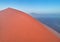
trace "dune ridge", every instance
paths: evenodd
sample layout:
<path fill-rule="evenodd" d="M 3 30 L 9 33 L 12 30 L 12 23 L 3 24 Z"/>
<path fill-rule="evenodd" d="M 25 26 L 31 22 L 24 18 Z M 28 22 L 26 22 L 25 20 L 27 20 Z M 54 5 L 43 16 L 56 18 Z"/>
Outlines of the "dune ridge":
<path fill-rule="evenodd" d="M 28 14 L 18 10 L 10 8 L 7 8 L 7 9 L 0 11 L 0 35 L 1 33 L 0 38 L 0 42 L 60 42 L 60 39 L 49 30 L 47 28 L 49 27 L 47 27 L 33 18 L 29 15 Z"/>

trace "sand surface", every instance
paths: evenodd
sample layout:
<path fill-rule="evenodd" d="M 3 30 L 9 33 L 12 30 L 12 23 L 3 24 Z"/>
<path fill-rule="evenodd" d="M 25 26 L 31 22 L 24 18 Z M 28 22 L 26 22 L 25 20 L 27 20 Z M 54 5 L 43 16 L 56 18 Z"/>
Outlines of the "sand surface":
<path fill-rule="evenodd" d="M 50 31 L 51 30 L 45 29 L 49 27 L 47 27 L 33 18 L 25 13 L 14 9 L 9 8 L 1 11 L 0 12 L 0 42 L 59 42 L 59 38 Z"/>

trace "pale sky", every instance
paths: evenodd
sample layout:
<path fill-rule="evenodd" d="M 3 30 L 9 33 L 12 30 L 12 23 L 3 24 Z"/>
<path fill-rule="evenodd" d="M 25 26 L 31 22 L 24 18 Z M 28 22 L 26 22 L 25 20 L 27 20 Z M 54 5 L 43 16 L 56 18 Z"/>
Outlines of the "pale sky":
<path fill-rule="evenodd" d="M 60 0 L 0 0 L 0 10 L 2 10 L 9 7 L 17 9 L 28 13 L 33 13 L 31 12 L 40 13 L 60 13 Z"/>

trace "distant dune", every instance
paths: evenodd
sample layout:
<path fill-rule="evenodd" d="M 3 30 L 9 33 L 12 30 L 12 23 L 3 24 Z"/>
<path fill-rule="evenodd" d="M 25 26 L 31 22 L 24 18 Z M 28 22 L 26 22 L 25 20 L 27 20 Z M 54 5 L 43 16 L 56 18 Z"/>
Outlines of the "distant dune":
<path fill-rule="evenodd" d="M 0 12 L 0 42 L 60 42 L 60 39 L 52 32 L 48 29 L 46 28 L 50 28 L 44 25 L 40 22 L 39 22 L 29 15 L 21 11 L 15 9 L 9 8 L 6 9 L 1 11 Z"/>
<path fill-rule="evenodd" d="M 60 13 L 48 13 L 42 14 L 38 13 L 40 14 L 36 13 L 31 13 L 30 15 L 35 18 L 39 21 L 46 25 L 50 27 L 59 33 L 60 33 Z"/>

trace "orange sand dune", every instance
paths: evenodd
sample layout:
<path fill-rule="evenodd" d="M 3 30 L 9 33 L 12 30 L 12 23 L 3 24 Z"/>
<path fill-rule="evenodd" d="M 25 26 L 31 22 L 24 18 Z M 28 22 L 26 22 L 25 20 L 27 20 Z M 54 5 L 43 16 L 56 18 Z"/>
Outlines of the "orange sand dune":
<path fill-rule="evenodd" d="M 9 8 L 1 11 L 0 12 L 0 42 L 59 42 L 59 38 L 47 29 L 47 28 L 49 28 L 44 25 L 41 24 L 43 23 L 40 23 L 36 20 L 30 16 L 25 13 L 14 9 Z"/>

